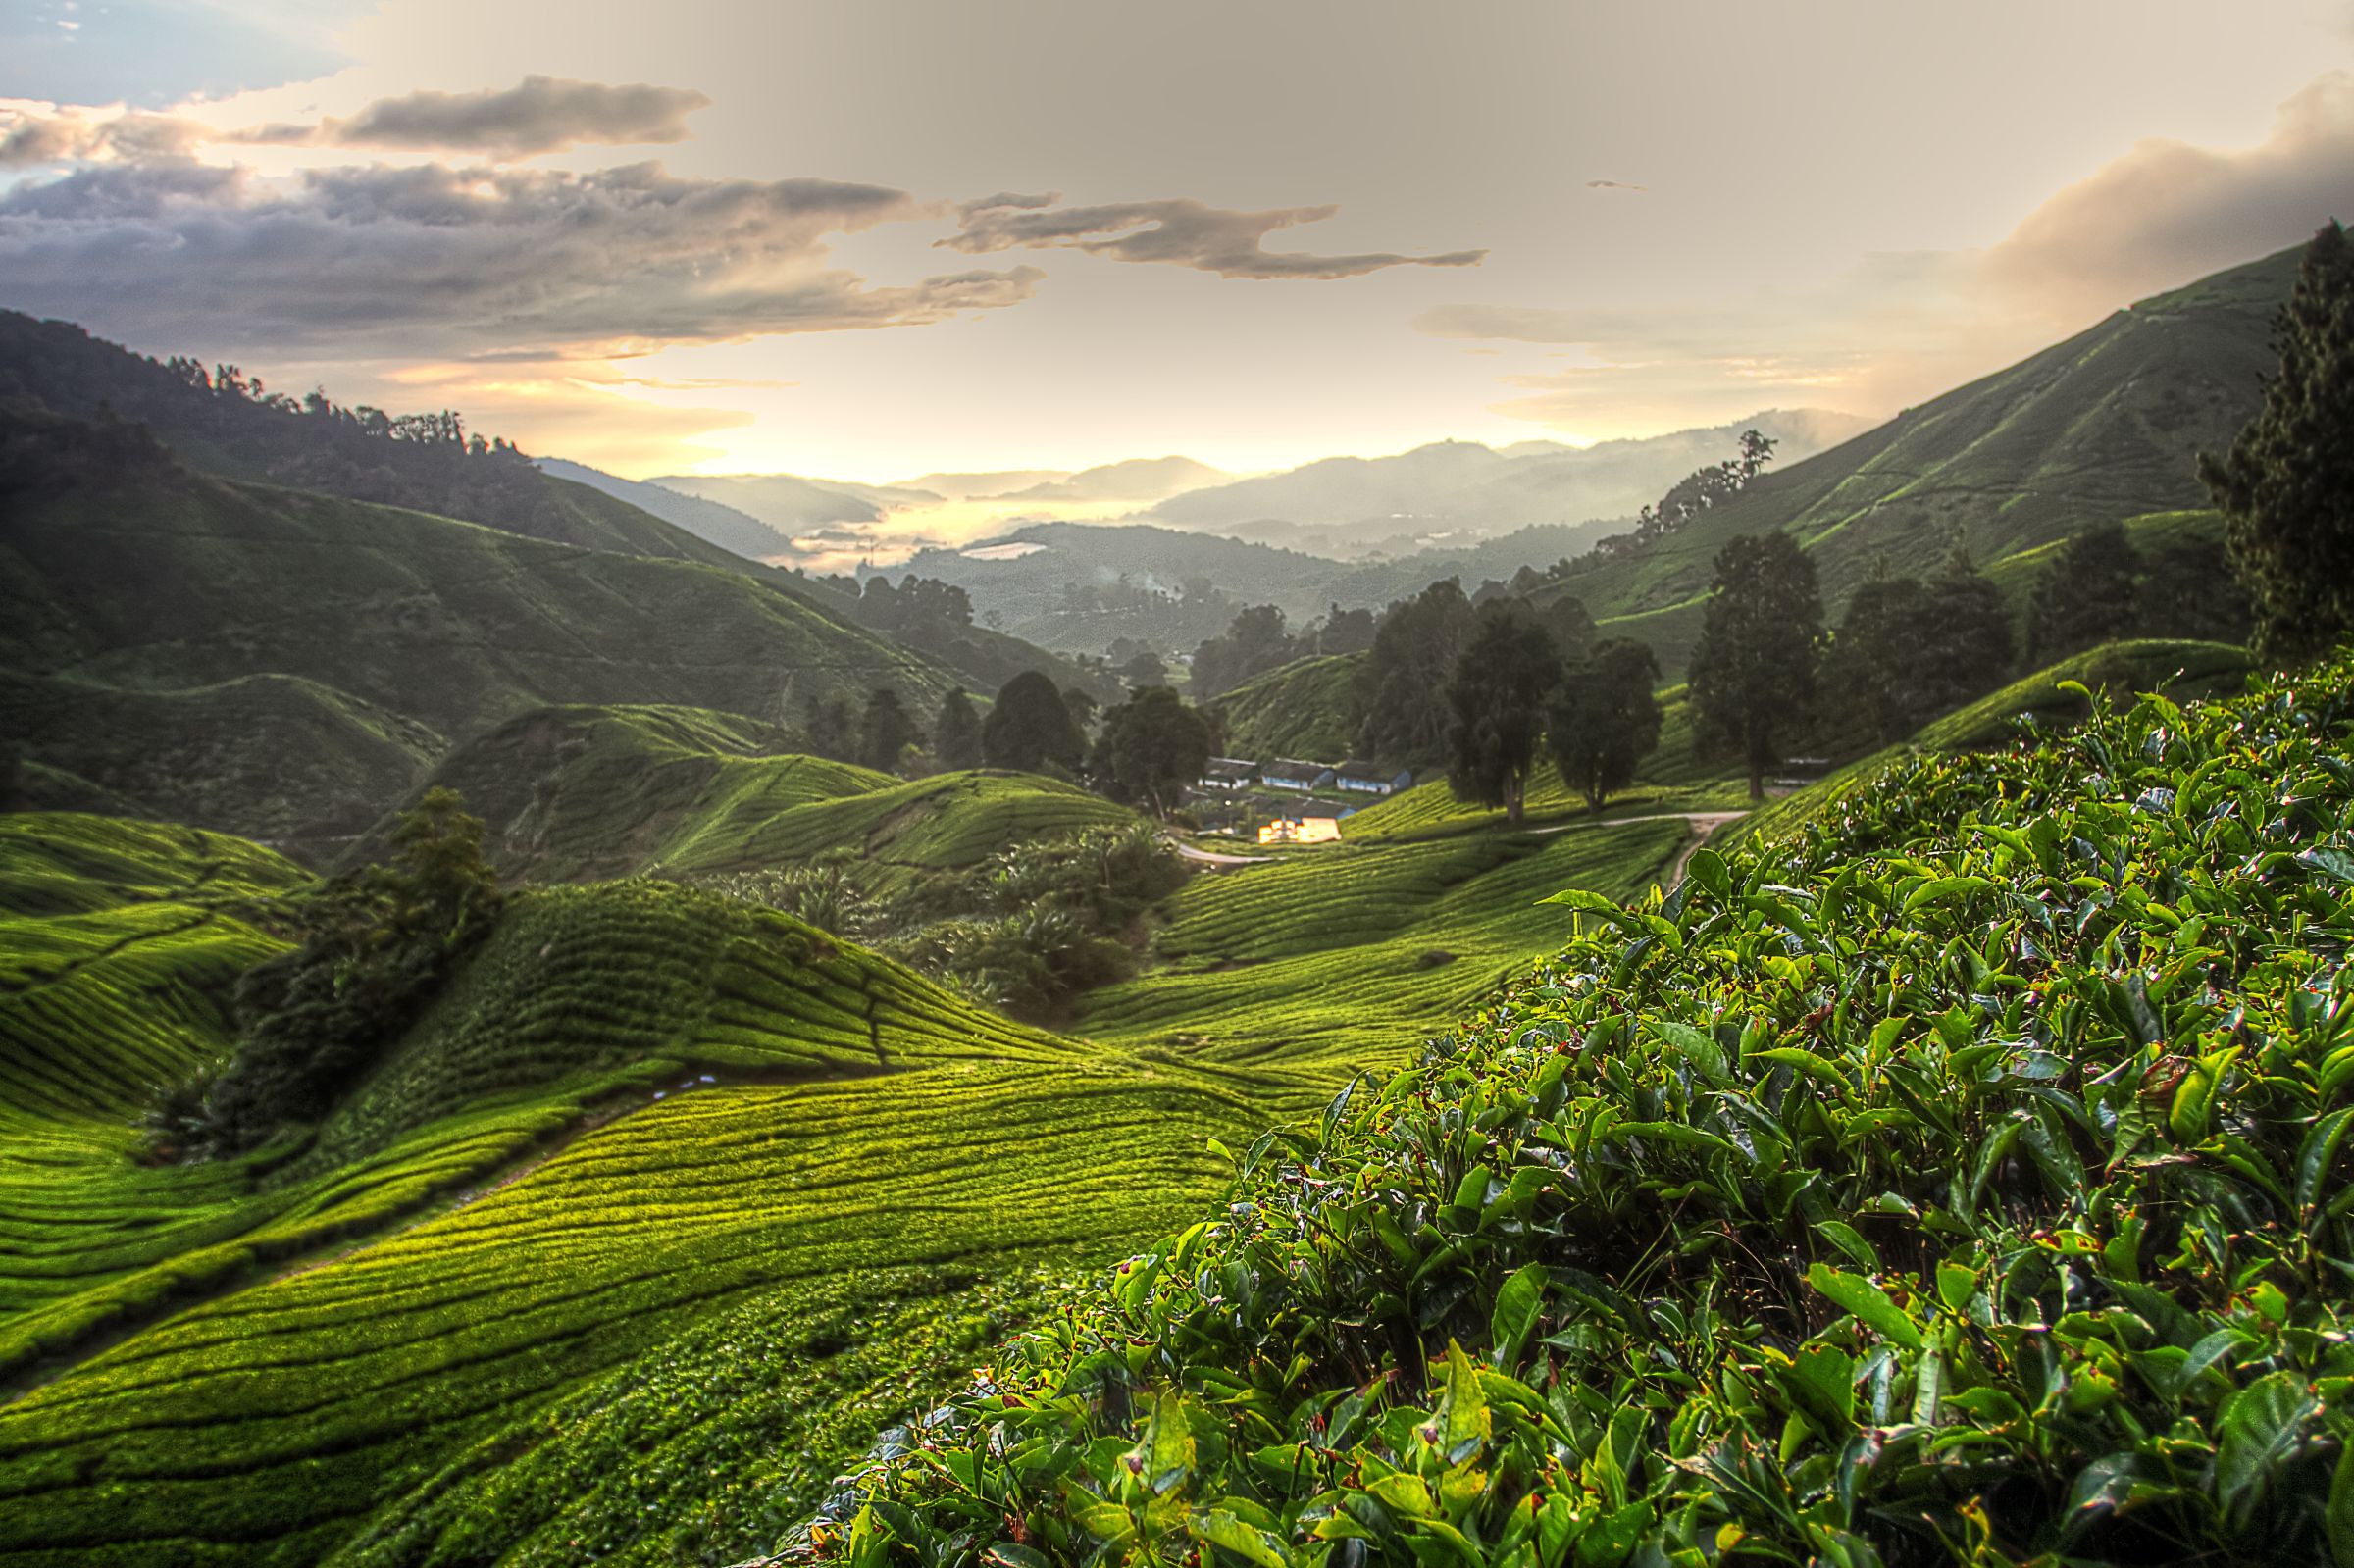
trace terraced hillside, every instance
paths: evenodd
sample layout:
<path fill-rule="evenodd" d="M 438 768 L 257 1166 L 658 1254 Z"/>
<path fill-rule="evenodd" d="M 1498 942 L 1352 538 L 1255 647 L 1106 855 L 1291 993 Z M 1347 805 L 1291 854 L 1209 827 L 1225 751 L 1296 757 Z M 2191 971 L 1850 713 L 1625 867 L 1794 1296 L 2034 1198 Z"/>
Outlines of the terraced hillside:
<path fill-rule="evenodd" d="M 1216 706 L 1224 721 L 1227 754 L 1259 760 L 1293 756 L 1337 762 L 1353 756 L 1356 744 L 1352 679 L 1361 663 L 1360 655 L 1339 655 L 1297 661 L 1261 675 L 1217 698 Z"/>
<path fill-rule="evenodd" d="M 30 739 L 41 776 L 28 784 L 29 804 L 46 809 L 95 809 L 230 827 L 314 862 L 330 859 L 430 768 L 447 743 L 434 729 L 301 676 L 262 674 L 177 690 L 134 689 L 64 677 L 40 677 L 0 669 L 0 731 Z"/>
<path fill-rule="evenodd" d="M 2254 409 L 2261 378 L 2277 368 L 2269 342 L 2270 317 L 2287 297 L 2300 252 L 2292 249 L 2151 298 L 2004 371 L 1911 409 L 1881 428 L 1760 480 L 1741 495 L 1698 518 L 1651 549 L 1588 561 L 1561 582 L 1612 632 L 1651 642 L 1670 680 L 1680 678 L 1699 631 L 1699 606 L 1715 553 L 1735 535 L 1769 529 L 1789 531 L 1813 553 L 1833 612 L 1883 553 L 1899 571 L 1925 573 L 1936 565 L 1955 527 L 1983 566 L 2093 525 L 2206 504 L 2193 470 L 2198 451 L 2225 448 Z"/>
<path fill-rule="evenodd" d="M 455 751 L 422 787 L 455 787 L 488 826 L 487 847 L 503 872 L 543 882 L 588 880 L 649 871 L 677 874 L 793 866 L 825 857 L 854 859 L 871 890 L 882 894 L 920 873 L 964 871 L 1016 842 L 1138 820 L 1134 813 L 1074 785 L 1035 775 L 964 770 L 912 781 L 792 751 L 790 733 L 739 716 L 679 707 L 583 705 L 528 713 Z"/>
<path fill-rule="evenodd" d="M 238 1161 L 154 1168 L 136 1163 L 128 1115 L 164 1082 L 227 1044 L 221 988 L 242 964 L 275 950 L 266 900 L 300 875 L 274 856 L 213 836 L 49 816 L 11 819 L 0 865 L 13 905 L 61 911 L 12 919 L 0 986 L 1 1113 L 13 1158 L 0 1173 L 0 1373 L 22 1395 L 0 1410 L 0 1555 L 25 1560 L 311 1563 L 374 1526 L 373 1561 L 423 1561 L 437 1532 L 403 1534 L 522 1457 L 550 1466 L 627 1421 L 634 1452 L 719 1442 L 710 1426 L 796 1436 L 741 1470 L 605 1474 L 528 1508 L 467 1515 L 466 1538 L 564 1519 L 543 1546 L 563 1561 L 580 1517 L 603 1511 L 644 1560 L 668 1560 L 660 1523 L 597 1488 L 707 1502 L 698 1525 L 750 1551 L 786 1485 L 816 1489 L 829 1473 L 797 1443 L 839 1420 L 831 1456 L 928 1377 L 931 1337 L 1007 1309 L 993 1280 L 1109 1255 L 1207 1190 L 1205 1139 L 1257 1126 L 1252 1075 L 1151 1061 L 1025 1030 L 770 911 L 667 884 L 635 882 L 526 894 L 449 988 L 324 1125 Z M 803 1352 L 797 1404 L 719 1349 L 737 1336 Z M 691 1401 L 641 1408 L 645 1381 L 701 1355 Z"/>

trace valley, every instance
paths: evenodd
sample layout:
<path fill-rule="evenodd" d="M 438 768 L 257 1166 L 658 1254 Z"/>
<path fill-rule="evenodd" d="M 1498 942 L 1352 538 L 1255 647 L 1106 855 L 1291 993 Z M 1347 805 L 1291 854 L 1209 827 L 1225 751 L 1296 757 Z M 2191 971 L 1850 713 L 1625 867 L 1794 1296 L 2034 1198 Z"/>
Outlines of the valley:
<path fill-rule="evenodd" d="M 1905 1561 L 1919 1520 L 1982 1527 L 1973 1563 L 2131 1560 L 2141 1518 L 2221 1562 L 2339 1532 L 2354 1470 L 2345 1305 L 2352 675 L 2335 631 L 2295 645 L 2246 556 L 2245 507 L 2197 473 L 2257 413 L 2273 314 L 2316 266 L 2287 251 L 2169 293 L 1875 428 L 1813 410 L 1592 448 L 1440 446 L 1241 478 L 1183 458 L 844 487 L 776 474 L 631 481 L 421 417 L 268 396 L 232 367 L 140 357 L 56 322 L 0 321 L 0 1563 L 401 1568 L 597 1562 L 1027 1568 L 1131 1560 L 1233 1568 Z M 981 553 L 943 543 L 893 576 L 767 546 L 883 523 L 925 497 L 1140 509 L 1016 524 Z M 1394 552 L 1369 522 L 1449 507 L 1465 539 Z"/>

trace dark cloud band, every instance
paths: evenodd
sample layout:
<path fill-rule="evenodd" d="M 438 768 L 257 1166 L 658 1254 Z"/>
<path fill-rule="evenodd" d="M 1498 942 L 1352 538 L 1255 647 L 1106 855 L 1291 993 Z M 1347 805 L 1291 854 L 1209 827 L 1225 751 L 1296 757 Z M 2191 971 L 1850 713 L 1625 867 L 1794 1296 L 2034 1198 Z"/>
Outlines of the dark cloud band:
<path fill-rule="evenodd" d="M 133 337 L 182 339 L 196 322 L 280 350 L 332 344 L 343 352 L 392 357 L 462 356 L 521 347 L 543 351 L 926 323 L 1026 300 L 1044 276 L 1038 269 L 975 270 L 884 287 L 827 264 L 826 237 L 918 216 L 924 210 L 903 190 L 817 179 L 719 180 L 682 178 L 649 162 L 588 174 L 436 166 L 316 170 L 285 183 L 263 182 L 246 171 L 188 165 L 104 165 L 0 195 L 0 304 L 87 321 Z"/>
<path fill-rule="evenodd" d="M 1333 255 L 1266 250 L 1263 240 L 1275 230 L 1331 218 L 1339 209 L 1329 205 L 1250 212 L 1212 207 L 1190 198 L 1057 208 L 1058 196 L 1024 196 L 1007 193 L 959 208 L 960 231 L 938 244 L 976 255 L 1020 248 L 1073 248 L 1122 261 L 1169 263 L 1231 278 L 1335 279 L 1401 266 L 1459 267 L 1479 265 L 1486 251 L 1466 250 L 1431 255 L 1376 253 Z"/>

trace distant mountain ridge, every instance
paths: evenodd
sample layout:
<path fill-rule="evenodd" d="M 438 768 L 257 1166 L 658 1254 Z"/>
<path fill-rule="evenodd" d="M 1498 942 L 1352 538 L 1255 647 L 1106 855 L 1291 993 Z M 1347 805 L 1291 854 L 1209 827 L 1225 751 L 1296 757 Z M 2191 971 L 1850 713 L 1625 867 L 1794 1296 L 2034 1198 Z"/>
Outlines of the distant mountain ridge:
<path fill-rule="evenodd" d="M 1328 553 L 1337 544 L 1353 555 L 1367 546 L 1433 532 L 1487 534 L 1527 526 L 1629 517 L 1694 469 L 1723 459 L 1743 430 L 1754 428 L 1780 443 L 1786 460 L 1810 455 L 1869 428 L 1869 421 L 1837 412 L 1767 410 L 1725 425 L 1577 448 L 1552 442 L 1523 443 L 1503 451 L 1472 442 L 1443 441 L 1385 458 L 1338 457 L 1179 495 L 1152 508 L 1154 520 L 1317 548 L 1305 534 L 1317 531 Z M 1263 531 L 1267 523 L 1289 525 L 1280 535 Z M 1354 550 L 1335 534 L 1354 535 Z"/>

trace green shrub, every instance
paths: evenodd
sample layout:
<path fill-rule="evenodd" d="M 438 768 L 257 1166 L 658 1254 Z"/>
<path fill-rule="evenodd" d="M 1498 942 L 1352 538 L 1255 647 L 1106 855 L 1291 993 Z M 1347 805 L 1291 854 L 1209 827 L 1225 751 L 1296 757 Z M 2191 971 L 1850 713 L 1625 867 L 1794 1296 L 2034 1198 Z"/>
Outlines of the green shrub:
<path fill-rule="evenodd" d="M 465 813 L 455 792 L 435 788 L 404 815 L 390 838 L 397 860 L 334 880 L 300 905 L 301 941 L 295 949 L 248 970 L 236 987 L 239 1044 L 203 1095 L 208 1140 L 223 1153 L 252 1149 L 287 1123 L 315 1121 L 361 1078 L 383 1048 L 401 1034 L 462 954 L 489 931 L 500 903 L 499 887 L 482 853 L 483 823 Z"/>

